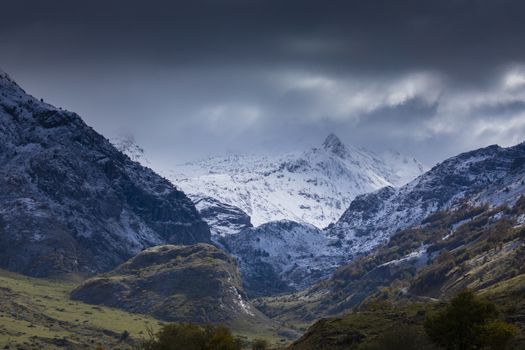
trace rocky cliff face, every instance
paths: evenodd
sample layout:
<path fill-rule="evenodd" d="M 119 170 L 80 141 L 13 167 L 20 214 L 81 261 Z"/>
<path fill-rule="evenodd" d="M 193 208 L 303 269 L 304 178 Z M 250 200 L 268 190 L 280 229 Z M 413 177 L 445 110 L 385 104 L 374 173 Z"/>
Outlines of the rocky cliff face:
<path fill-rule="evenodd" d="M 216 247 L 206 244 L 198 244 L 190 246 L 177 246 L 171 245 L 159 246 L 147 249 L 109 273 L 92 278 L 72 292 L 72 298 L 94 304 L 101 304 L 139 313 L 150 314 L 160 319 L 170 321 L 208 323 L 224 323 L 231 324 L 243 319 L 247 322 L 262 321 L 266 318 L 248 302 L 245 296 L 235 259 Z"/>
<path fill-rule="evenodd" d="M 210 241 L 210 232 L 206 223 L 202 221 L 191 201 L 169 182 L 148 169 L 131 160 L 112 146 L 109 141 L 85 124 L 77 114 L 53 107 L 30 96 L 4 73 L 0 73 L 0 267 L 35 276 L 46 276 L 70 272 L 92 273 L 109 270 L 146 247 L 164 243 L 190 244 Z"/>
<path fill-rule="evenodd" d="M 219 201 L 211 197 L 190 196 L 203 220 L 207 222 L 210 227 L 212 235 L 212 239 L 217 242 L 222 237 L 224 237 L 238 233 L 247 228 L 253 227 L 249 215 L 237 207 Z"/>

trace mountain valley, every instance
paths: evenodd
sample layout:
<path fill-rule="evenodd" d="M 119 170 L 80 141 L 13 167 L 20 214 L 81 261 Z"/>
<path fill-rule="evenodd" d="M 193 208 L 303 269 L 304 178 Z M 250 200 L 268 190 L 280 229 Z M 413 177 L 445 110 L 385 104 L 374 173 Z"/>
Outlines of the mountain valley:
<path fill-rule="evenodd" d="M 335 135 L 329 135 L 319 149 L 273 157 L 235 156 L 210 159 L 185 165 L 167 180 L 132 159 L 83 122 L 77 114 L 54 107 L 25 93 L 6 73 L 0 73 L 0 301 L 0 343 L 6 349 L 83 349 L 98 346 L 127 349 L 141 345 L 142 340 L 169 322 L 228 325 L 246 348 L 261 337 L 273 347 L 295 349 L 363 349 L 401 324 L 415 327 L 422 335 L 426 317 L 442 309 L 446 302 L 466 289 L 496 304 L 503 320 L 518 329 L 512 344 L 517 349 L 525 345 L 525 142 L 510 147 L 490 146 L 454 156 L 427 170 L 415 159 L 395 153 L 381 156 L 357 147 L 344 145 Z"/>

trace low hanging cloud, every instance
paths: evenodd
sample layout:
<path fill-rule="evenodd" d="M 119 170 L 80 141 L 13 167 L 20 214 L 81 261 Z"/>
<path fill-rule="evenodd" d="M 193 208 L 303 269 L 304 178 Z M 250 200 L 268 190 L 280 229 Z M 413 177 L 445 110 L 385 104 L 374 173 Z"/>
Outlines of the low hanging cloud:
<path fill-rule="evenodd" d="M 367 115 L 380 110 L 396 109 L 412 100 L 418 99 L 430 105 L 435 103 L 441 93 L 442 87 L 438 77 L 425 73 L 413 73 L 391 79 L 367 79 L 348 77 L 344 79 L 339 79 L 321 76 L 295 75 L 285 76 L 281 83 L 285 96 L 294 95 L 302 96 L 304 101 L 310 101 L 310 119 L 327 118 L 337 120 L 357 122 Z"/>

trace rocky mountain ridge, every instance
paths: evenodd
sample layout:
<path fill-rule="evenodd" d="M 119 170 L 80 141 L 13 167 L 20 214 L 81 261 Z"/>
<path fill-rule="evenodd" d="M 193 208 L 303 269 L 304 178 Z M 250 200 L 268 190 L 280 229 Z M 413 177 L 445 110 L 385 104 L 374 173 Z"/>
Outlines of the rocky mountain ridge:
<path fill-rule="evenodd" d="M 131 160 L 119 151 L 106 139 L 84 123 L 78 115 L 52 106 L 27 94 L 6 73 L 0 73 L 0 267 L 35 276 L 46 276 L 67 273 L 89 274 L 109 270 L 146 247 L 166 243 L 189 244 L 210 241 L 210 232 L 206 223 L 201 219 L 192 202 L 169 182 L 152 171 Z"/>
<path fill-rule="evenodd" d="M 480 206 L 486 204 L 493 207 L 506 203 L 511 205 L 525 190 L 525 175 L 522 171 L 525 160 L 525 143 L 511 147 L 503 148 L 495 145 L 464 153 L 446 160 L 409 183 L 399 188 L 386 187 L 375 192 L 358 196 L 336 223 L 329 228 L 328 235 L 339 238 L 343 246 L 349 247 L 350 251 L 360 253 L 368 251 L 382 242 L 386 242 L 394 232 L 419 224 L 428 216 L 438 211 L 456 208 L 465 203 Z"/>
<path fill-rule="evenodd" d="M 337 245 L 337 240 L 327 237 L 325 232 L 311 225 L 303 224 L 284 220 L 266 223 L 255 228 L 248 228 L 237 234 L 227 236 L 220 240 L 224 247 L 238 259 L 245 288 L 251 297 L 277 294 L 303 289 L 328 276 L 338 267 L 348 261 L 348 257 Z"/>

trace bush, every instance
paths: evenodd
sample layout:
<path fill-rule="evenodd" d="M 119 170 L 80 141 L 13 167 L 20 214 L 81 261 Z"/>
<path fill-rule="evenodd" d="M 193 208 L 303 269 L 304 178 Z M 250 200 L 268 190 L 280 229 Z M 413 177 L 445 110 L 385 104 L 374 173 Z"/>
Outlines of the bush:
<path fill-rule="evenodd" d="M 189 323 L 184 323 L 180 324 L 170 324 L 163 326 L 157 334 L 150 333 L 150 338 L 143 343 L 142 349 L 147 350 L 239 350 L 242 348 L 240 340 L 235 338 L 227 327 L 223 326 L 213 326 L 209 325 L 204 327 Z"/>
<path fill-rule="evenodd" d="M 462 292 L 452 299 L 444 310 L 428 317 L 425 322 L 425 329 L 430 339 L 436 344 L 447 349 L 461 350 L 480 349 L 490 349 L 497 350 L 504 349 L 506 345 L 516 333 L 514 327 L 502 321 L 497 320 L 498 313 L 494 304 L 488 301 L 479 298 L 470 292 Z"/>
<path fill-rule="evenodd" d="M 129 338 L 129 332 L 126 330 L 124 330 L 121 334 L 119 338 L 120 341 L 123 341 Z"/>
<path fill-rule="evenodd" d="M 482 326 L 481 337 L 481 342 L 486 348 L 491 349 L 504 349 L 509 342 L 514 336 L 517 332 L 517 330 L 514 326 L 507 323 L 499 320 L 495 320 Z"/>
<path fill-rule="evenodd" d="M 252 350 L 264 350 L 268 349 L 268 343 L 266 340 L 260 339 L 255 339 L 252 344 Z"/>
<path fill-rule="evenodd" d="M 434 349 L 425 335 L 423 330 L 419 328 L 406 326 L 403 326 L 386 332 L 381 335 L 372 343 L 359 347 L 359 350 L 427 350 Z"/>

